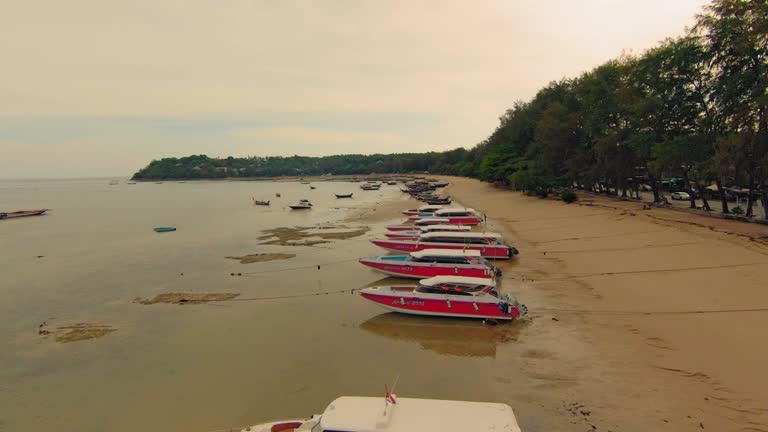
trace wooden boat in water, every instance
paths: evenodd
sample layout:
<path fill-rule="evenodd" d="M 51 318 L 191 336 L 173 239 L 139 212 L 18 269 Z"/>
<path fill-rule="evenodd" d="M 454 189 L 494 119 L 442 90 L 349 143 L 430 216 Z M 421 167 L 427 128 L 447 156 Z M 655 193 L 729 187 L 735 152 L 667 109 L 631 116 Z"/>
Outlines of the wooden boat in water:
<path fill-rule="evenodd" d="M 311 209 L 312 205 L 310 201 L 305 199 L 301 199 L 298 204 L 290 205 L 288 206 L 293 210 L 304 210 Z"/>
<path fill-rule="evenodd" d="M 42 215 L 49 211 L 49 209 L 39 209 L 37 210 L 29 210 L 9 212 L 0 212 L 0 220 L 5 219 L 9 219 L 23 217 Z"/>
<path fill-rule="evenodd" d="M 268 201 L 256 200 L 254 197 L 253 201 L 254 205 L 267 206 L 271 205 L 270 204 L 270 201 Z"/>
<path fill-rule="evenodd" d="M 527 308 L 510 295 L 499 293 L 494 280 L 489 278 L 450 276 L 438 276 L 421 280 L 418 286 L 384 286 L 363 288 L 360 292 L 362 297 L 392 311 L 416 315 L 503 320 L 513 320 L 527 314 Z"/>
<path fill-rule="evenodd" d="M 310 419 L 288 420 L 259 424 L 245 428 L 240 432 L 299 432 L 303 431 L 322 432 L 342 431 L 371 432 L 375 431 L 388 432 L 436 431 L 447 432 L 464 432 L 468 431 L 481 432 L 521 432 L 511 407 L 501 403 L 473 402 L 429 399 L 398 398 L 387 390 L 384 398 L 346 396 L 335 399 L 322 414 L 315 414 Z"/>
<path fill-rule="evenodd" d="M 336 198 L 351 198 L 353 197 L 353 193 L 348 193 L 350 194 L 335 194 Z"/>
<path fill-rule="evenodd" d="M 172 232 L 178 230 L 174 227 L 158 227 L 154 228 L 154 231 L 159 233 L 168 232 Z"/>

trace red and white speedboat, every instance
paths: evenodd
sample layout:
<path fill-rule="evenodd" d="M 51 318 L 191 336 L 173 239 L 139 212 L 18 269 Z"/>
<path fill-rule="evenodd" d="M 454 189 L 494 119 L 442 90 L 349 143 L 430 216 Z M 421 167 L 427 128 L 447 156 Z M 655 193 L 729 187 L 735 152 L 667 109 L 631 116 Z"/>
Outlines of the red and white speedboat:
<path fill-rule="evenodd" d="M 346 396 L 338 398 L 329 405 L 322 414 L 317 414 L 308 419 L 286 420 L 255 425 L 245 428 L 240 432 L 335 432 L 339 431 L 360 432 L 402 432 L 425 431 L 458 432 L 474 431 L 479 432 L 521 432 L 512 409 L 508 405 L 499 403 L 473 402 L 429 399 L 399 398 L 388 392 L 385 397 L 354 397 Z"/>
<path fill-rule="evenodd" d="M 412 209 L 401 212 L 406 215 L 411 216 L 420 214 L 425 213 L 432 213 L 438 210 L 445 208 L 445 205 L 425 205 L 416 209 Z"/>
<path fill-rule="evenodd" d="M 415 221 L 423 219 L 438 218 L 448 219 L 450 224 L 475 225 L 479 224 L 483 221 L 483 217 L 477 213 L 474 209 L 460 208 L 444 208 L 431 213 L 422 213 L 408 217 L 409 219 Z"/>
<path fill-rule="evenodd" d="M 423 219 L 417 220 L 412 224 L 391 225 L 386 227 L 387 230 L 392 231 L 405 231 L 417 229 L 419 227 L 433 225 L 444 224 L 449 224 L 449 219 L 443 218 L 425 218 Z"/>
<path fill-rule="evenodd" d="M 404 238 L 406 239 L 419 237 L 421 234 L 431 232 L 470 232 L 473 227 L 465 225 L 439 225 L 431 225 L 419 227 L 412 226 L 413 230 L 405 231 L 392 231 L 385 233 L 385 236 L 389 238 Z"/>
<path fill-rule="evenodd" d="M 479 251 L 472 250 L 428 249 L 423 251 L 413 252 L 407 255 L 391 256 L 379 256 L 360 259 L 359 262 L 376 270 L 389 275 L 408 278 L 425 278 L 437 276 L 450 276 L 481 277 L 490 278 L 501 275 L 501 271 L 486 259 L 481 256 Z"/>
<path fill-rule="evenodd" d="M 388 286 L 364 288 L 360 292 L 361 296 L 386 308 L 398 312 L 420 315 L 472 318 L 512 320 L 526 314 L 528 310 L 513 297 L 498 292 L 493 279 L 450 276 L 438 276 L 421 280 L 419 286 Z"/>
<path fill-rule="evenodd" d="M 501 235 L 496 233 L 476 232 L 434 232 L 421 234 L 417 239 L 381 239 L 371 240 L 372 244 L 391 250 L 409 252 L 420 251 L 428 249 L 478 250 L 484 258 L 508 259 L 518 254 L 518 250 L 501 240 Z"/>

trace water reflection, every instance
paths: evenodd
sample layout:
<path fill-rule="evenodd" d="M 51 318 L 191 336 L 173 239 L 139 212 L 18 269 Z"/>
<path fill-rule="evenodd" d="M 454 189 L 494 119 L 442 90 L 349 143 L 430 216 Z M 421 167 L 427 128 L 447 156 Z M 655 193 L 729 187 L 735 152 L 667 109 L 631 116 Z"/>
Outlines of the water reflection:
<path fill-rule="evenodd" d="M 518 322 L 500 324 L 496 326 L 484 325 L 481 320 L 470 319 L 415 316 L 392 312 L 378 315 L 362 323 L 359 327 L 368 332 L 399 341 L 418 342 L 422 348 L 444 355 L 467 357 L 488 357 L 495 358 L 497 345 L 517 341 L 522 325 Z"/>

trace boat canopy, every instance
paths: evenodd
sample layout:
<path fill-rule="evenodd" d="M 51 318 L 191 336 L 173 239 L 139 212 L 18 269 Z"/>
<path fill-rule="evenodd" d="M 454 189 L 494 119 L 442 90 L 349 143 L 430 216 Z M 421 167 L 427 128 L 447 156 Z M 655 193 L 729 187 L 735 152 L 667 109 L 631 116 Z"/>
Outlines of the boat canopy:
<path fill-rule="evenodd" d="M 505 432 L 520 432 L 514 413 L 508 405 L 497 403 L 473 402 L 426 399 L 396 398 L 396 404 L 388 404 L 383 397 L 355 397 L 345 396 L 336 399 L 327 407 L 320 419 L 320 429 L 324 431 L 344 431 L 367 432 L 381 431 L 394 432 L 408 432 L 425 430 L 432 430 L 444 432 L 486 431 Z"/>
<path fill-rule="evenodd" d="M 415 222 L 415 225 L 419 226 L 420 225 L 426 225 L 443 224 L 447 224 L 451 221 L 450 220 L 446 218 L 436 218 L 433 217 L 429 218 L 424 218 L 420 219 Z"/>
<path fill-rule="evenodd" d="M 455 225 L 439 224 L 430 225 L 421 227 L 422 232 L 441 231 L 470 231 L 472 227 L 464 225 Z"/>
<path fill-rule="evenodd" d="M 424 250 L 415 252 L 411 252 L 410 255 L 416 258 L 435 257 L 435 256 L 444 257 L 480 257 L 481 255 L 480 251 L 476 250 L 466 249 L 468 250 L 445 249 L 424 249 Z"/>
<path fill-rule="evenodd" d="M 438 210 L 442 209 L 446 206 L 442 205 L 425 205 L 418 208 L 419 211 Z"/>
<path fill-rule="evenodd" d="M 436 276 L 429 278 L 420 280 L 421 285 L 431 286 L 443 284 L 458 284 L 463 285 L 486 286 L 495 286 L 494 279 L 457 276 Z"/>
<path fill-rule="evenodd" d="M 502 237 L 502 235 L 498 233 L 486 232 L 428 232 L 426 233 L 422 233 L 419 238 L 422 240 L 428 240 L 434 238 L 454 238 L 458 239 L 465 238 L 470 238 L 474 239 L 481 238 L 491 238 L 498 239 Z"/>
<path fill-rule="evenodd" d="M 454 207 L 452 208 L 443 208 L 435 212 L 436 215 L 439 216 L 442 214 L 447 213 L 457 213 L 462 212 L 471 213 L 475 212 L 475 210 L 470 208 Z"/>

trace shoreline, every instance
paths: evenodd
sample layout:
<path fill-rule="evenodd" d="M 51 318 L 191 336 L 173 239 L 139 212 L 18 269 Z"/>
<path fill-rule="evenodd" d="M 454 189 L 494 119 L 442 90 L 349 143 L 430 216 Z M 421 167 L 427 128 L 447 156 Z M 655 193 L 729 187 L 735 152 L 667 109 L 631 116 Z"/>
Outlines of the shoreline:
<path fill-rule="evenodd" d="M 584 426 L 605 430 L 742 430 L 768 430 L 768 411 L 758 402 L 768 400 L 764 368 L 768 355 L 762 329 L 768 326 L 768 313 L 748 309 L 768 308 L 768 298 L 759 275 L 768 268 L 768 249 L 765 244 L 766 227 L 659 208 L 643 211 L 641 202 L 612 200 L 595 196 L 592 203 L 570 204 L 532 197 L 466 178 L 440 177 L 451 184 L 447 192 L 463 204 L 489 216 L 487 230 L 500 231 L 515 245 L 520 245 L 521 255 L 504 265 L 504 289 L 513 291 L 529 308 L 532 322 L 522 331 L 519 358 L 512 361 L 525 372 L 527 393 L 504 388 L 498 394 L 519 411 L 528 427 L 558 430 L 584 430 Z"/>

